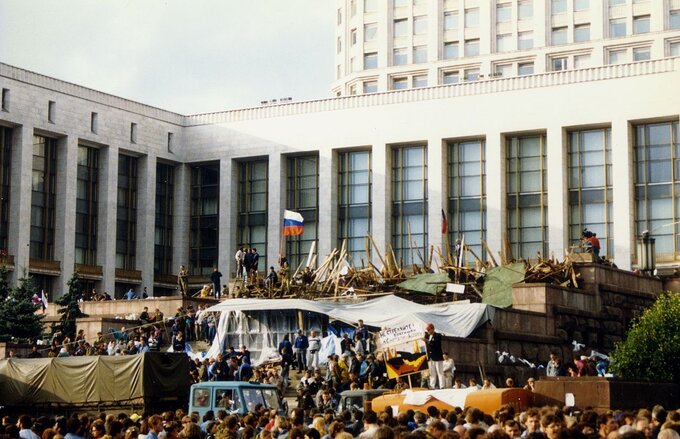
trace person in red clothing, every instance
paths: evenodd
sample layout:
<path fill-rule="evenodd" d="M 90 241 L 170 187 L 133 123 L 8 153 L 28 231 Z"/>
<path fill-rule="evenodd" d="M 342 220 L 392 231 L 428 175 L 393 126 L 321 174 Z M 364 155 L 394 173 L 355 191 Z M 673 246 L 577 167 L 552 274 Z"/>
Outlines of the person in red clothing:
<path fill-rule="evenodd" d="M 594 261 L 599 263 L 600 257 L 599 255 L 600 251 L 600 242 L 595 233 L 591 232 L 586 229 L 583 233 L 583 238 L 586 245 L 594 255 Z"/>

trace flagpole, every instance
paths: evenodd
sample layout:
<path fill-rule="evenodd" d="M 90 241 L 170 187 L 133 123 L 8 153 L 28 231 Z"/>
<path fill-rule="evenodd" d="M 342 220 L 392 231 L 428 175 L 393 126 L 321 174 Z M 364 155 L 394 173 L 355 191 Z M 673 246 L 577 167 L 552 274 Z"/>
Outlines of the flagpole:
<path fill-rule="evenodd" d="M 279 266 L 281 265 L 281 261 L 284 256 L 283 254 L 284 250 L 285 239 L 284 230 L 284 219 L 283 221 L 284 214 L 285 213 L 281 212 L 280 219 L 280 241 L 279 256 L 278 260 L 279 264 Z"/>

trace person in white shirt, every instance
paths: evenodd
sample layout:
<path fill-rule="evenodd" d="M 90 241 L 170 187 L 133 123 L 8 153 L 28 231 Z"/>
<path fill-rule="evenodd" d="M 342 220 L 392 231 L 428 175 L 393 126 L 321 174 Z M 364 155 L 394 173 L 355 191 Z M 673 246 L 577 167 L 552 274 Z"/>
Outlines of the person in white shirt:
<path fill-rule="evenodd" d="M 314 370 L 319 369 L 319 352 L 321 345 L 321 339 L 316 331 L 312 329 L 311 335 L 308 339 L 309 346 L 308 349 L 309 354 L 307 360 L 307 370 Z"/>
<path fill-rule="evenodd" d="M 453 359 L 449 357 L 449 354 L 445 352 L 443 355 L 444 360 L 443 361 L 443 371 L 444 377 L 443 388 L 452 388 L 455 369 L 455 365 Z"/>
<path fill-rule="evenodd" d="M 367 411 L 364 417 L 364 431 L 358 435 L 358 439 L 372 439 L 375 435 L 379 427 L 378 422 L 377 414 L 373 411 Z"/>
<path fill-rule="evenodd" d="M 27 415 L 23 415 L 18 418 L 17 426 L 19 429 L 19 437 L 22 439 L 41 439 L 36 433 L 31 430 L 33 423 L 31 418 Z"/>

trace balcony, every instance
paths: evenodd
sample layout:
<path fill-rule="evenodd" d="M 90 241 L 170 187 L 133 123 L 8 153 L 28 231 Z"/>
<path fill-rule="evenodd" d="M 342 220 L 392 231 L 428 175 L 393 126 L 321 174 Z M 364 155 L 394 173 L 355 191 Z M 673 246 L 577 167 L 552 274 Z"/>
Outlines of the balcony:
<path fill-rule="evenodd" d="M 34 273 L 52 275 L 57 275 L 57 276 L 61 274 L 61 265 L 60 261 L 38 259 L 31 258 L 29 261 L 29 272 Z"/>
<path fill-rule="evenodd" d="M 0 251 L 0 266 L 3 266 L 10 270 L 14 268 L 15 264 L 14 259 L 14 255 L 10 255 L 6 253 L 6 251 L 2 250 L 4 251 Z"/>
<path fill-rule="evenodd" d="M 122 282 L 141 283 L 142 281 L 142 272 L 138 270 L 131 270 L 116 268 L 115 271 L 115 275 L 116 281 Z"/>
<path fill-rule="evenodd" d="M 176 275 L 168 274 L 163 274 L 155 273 L 154 276 L 154 283 L 161 284 L 177 285 L 177 277 Z"/>
<path fill-rule="evenodd" d="M 103 277 L 103 271 L 102 266 L 97 265 L 93 265 L 79 264 L 74 264 L 74 269 L 81 277 L 85 279 L 96 280 L 101 280 Z"/>

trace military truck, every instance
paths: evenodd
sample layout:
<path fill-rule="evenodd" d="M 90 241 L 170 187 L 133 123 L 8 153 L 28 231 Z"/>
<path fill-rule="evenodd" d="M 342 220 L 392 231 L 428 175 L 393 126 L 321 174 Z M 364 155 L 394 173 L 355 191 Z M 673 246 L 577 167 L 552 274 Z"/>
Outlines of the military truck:
<path fill-rule="evenodd" d="M 188 355 L 177 353 L 147 353 L 138 355 L 116 356 L 84 356 L 56 358 L 21 359 L 14 358 L 0 360 L 0 405 L 3 413 L 47 415 L 87 411 L 112 410 L 129 411 L 137 410 L 157 413 L 167 410 L 187 407 L 191 382 Z"/>

